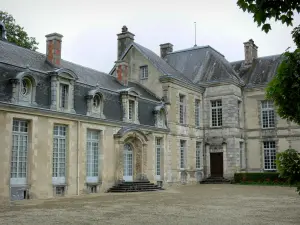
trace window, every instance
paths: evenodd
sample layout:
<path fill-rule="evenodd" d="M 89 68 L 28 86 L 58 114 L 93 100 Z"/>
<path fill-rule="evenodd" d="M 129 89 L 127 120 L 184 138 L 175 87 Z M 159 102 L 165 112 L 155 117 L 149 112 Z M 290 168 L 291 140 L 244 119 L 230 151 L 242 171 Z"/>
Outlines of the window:
<path fill-rule="evenodd" d="M 26 77 L 25 76 L 22 80 L 21 87 L 21 94 L 24 96 L 26 96 L 30 94 L 31 89 L 32 85 L 30 79 Z"/>
<path fill-rule="evenodd" d="M 88 130 L 87 133 L 87 151 L 86 155 L 87 159 L 86 166 L 86 172 L 87 182 L 94 183 L 98 182 L 98 178 L 99 152 L 99 140 L 100 132 L 95 130 Z"/>
<path fill-rule="evenodd" d="M 133 100 L 129 100 L 129 110 L 128 108 L 129 112 L 129 120 L 134 120 L 134 105 L 135 107 L 134 102 Z"/>
<path fill-rule="evenodd" d="M 141 79 L 148 79 L 148 66 L 141 66 L 140 69 L 141 77 L 140 75 Z"/>
<path fill-rule="evenodd" d="M 65 187 L 63 186 L 59 186 L 55 187 L 55 195 L 58 196 L 64 196 L 65 192 Z"/>
<path fill-rule="evenodd" d="M 23 120 L 13 120 L 12 142 L 12 146 L 11 167 L 11 182 L 10 182 L 12 185 L 17 184 L 19 185 L 28 183 L 26 179 L 27 175 L 27 170 L 28 138 L 28 122 Z"/>
<path fill-rule="evenodd" d="M 244 165 L 246 164 L 245 161 L 246 157 L 245 159 L 245 155 L 244 146 L 243 148 L 244 143 L 242 142 L 240 142 L 240 167 L 241 169 L 245 169 L 246 166 Z"/>
<path fill-rule="evenodd" d="M 275 115 L 273 106 L 273 102 L 271 101 L 263 101 L 261 102 L 262 118 L 262 127 L 265 128 L 271 128 L 275 127 Z"/>
<path fill-rule="evenodd" d="M 156 138 L 156 173 L 157 179 L 160 179 L 161 173 L 161 149 L 162 139 L 160 138 Z"/>
<path fill-rule="evenodd" d="M 201 142 L 196 142 L 196 169 L 200 169 L 201 165 L 201 160 L 200 162 L 201 158 Z"/>
<path fill-rule="evenodd" d="M 97 185 L 87 185 L 88 192 L 91 193 L 97 193 Z"/>
<path fill-rule="evenodd" d="M 185 97 L 184 95 L 179 95 L 179 116 L 180 114 L 179 123 L 181 124 L 185 124 L 186 122 L 186 112 Z"/>
<path fill-rule="evenodd" d="M 238 101 L 238 127 L 240 127 L 241 123 L 241 101 Z"/>
<path fill-rule="evenodd" d="M 195 126 L 198 127 L 200 126 L 200 101 L 201 100 L 197 99 L 195 101 Z"/>
<path fill-rule="evenodd" d="M 276 162 L 275 164 L 276 156 L 276 148 L 275 141 L 265 141 L 267 142 L 263 142 L 264 148 L 264 169 L 267 170 L 276 170 Z"/>
<path fill-rule="evenodd" d="M 65 84 L 60 84 L 60 107 L 66 109 L 68 108 L 68 96 L 69 86 Z"/>
<path fill-rule="evenodd" d="M 186 167 L 186 141 L 184 140 L 180 140 L 180 167 L 181 169 L 185 169 Z"/>
<path fill-rule="evenodd" d="M 53 135 L 53 175 L 52 179 L 53 183 L 57 183 L 62 184 L 60 183 L 65 183 L 66 165 L 66 133 L 67 127 L 63 125 L 56 125 L 54 126 Z"/>
<path fill-rule="evenodd" d="M 212 124 L 213 127 L 217 127 L 222 126 L 222 101 L 220 100 L 214 100 L 216 101 L 211 101 L 211 105 Z"/>

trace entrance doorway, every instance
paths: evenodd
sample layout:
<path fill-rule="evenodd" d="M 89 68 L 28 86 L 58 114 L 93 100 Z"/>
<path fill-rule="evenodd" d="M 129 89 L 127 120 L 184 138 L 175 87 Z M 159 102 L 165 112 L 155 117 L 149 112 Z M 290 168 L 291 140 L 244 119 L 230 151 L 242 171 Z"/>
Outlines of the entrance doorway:
<path fill-rule="evenodd" d="M 133 150 L 131 145 L 129 144 L 125 144 L 124 147 L 124 157 L 123 162 L 124 166 L 123 175 L 123 180 L 128 181 L 133 181 Z"/>
<path fill-rule="evenodd" d="M 210 153 L 210 161 L 211 177 L 223 177 L 223 152 L 220 152 L 216 153 Z"/>

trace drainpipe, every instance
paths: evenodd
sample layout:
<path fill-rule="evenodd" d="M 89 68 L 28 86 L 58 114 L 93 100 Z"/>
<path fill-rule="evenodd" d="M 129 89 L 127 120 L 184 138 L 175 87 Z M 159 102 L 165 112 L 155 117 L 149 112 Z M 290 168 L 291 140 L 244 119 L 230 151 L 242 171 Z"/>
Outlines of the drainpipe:
<path fill-rule="evenodd" d="M 79 165 L 79 153 L 80 137 L 80 120 L 78 120 L 77 123 L 77 195 L 79 195 L 79 168 L 80 170 Z"/>

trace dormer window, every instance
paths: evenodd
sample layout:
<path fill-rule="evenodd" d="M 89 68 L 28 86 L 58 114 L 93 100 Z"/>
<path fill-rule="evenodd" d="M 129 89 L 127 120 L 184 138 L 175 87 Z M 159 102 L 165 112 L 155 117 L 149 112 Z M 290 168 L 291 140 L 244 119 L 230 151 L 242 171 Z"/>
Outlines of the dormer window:
<path fill-rule="evenodd" d="M 101 118 L 105 118 L 104 113 L 103 115 L 104 101 L 104 97 L 103 95 L 97 87 L 96 89 L 89 91 L 88 95 L 86 96 L 87 102 L 87 115 L 89 116 Z"/>
<path fill-rule="evenodd" d="M 122 103 L 123 113 L 123 121 L 132 123 L 139 124 L 138 109 L 138 99 L 140 95 L 137 91 L 134 90 L 134 88 L 129 88 L 121 90 L 120 91 Z"/>
<path fill-rule="evenodd" d="M 58 69 L 54 71 L 52 71 L 48 74 L 51 76 L 51 109 L 54 110 L 71 113 L 75 113 L 74 106 L 74 90 L 75 82 L 78 78 L 77 75 L 70 70 L 66 69 Z"/>
<path fill-rule="evenodd" d="M 132 121 L 134 117 L 134 105 L 135 105 L 133 100 L 129 100 L 128 109 L 129 114 L 128 117 L 129 120 Z"/>
<path fill-rule="evenodd" d="M 64 109 L 68 109 L 68 97 L 69 89 L 69 85 L 64 84 L 60 84 L 60 107 Z"/>
<path fill-rule="evenodd" d="M 36 86 L 36 78 L 28 72 L 22 72 L 17 75 L 15 79 L 11 79 L 12 85 L 12 97 L 11 101 L 14 103 L 24 105 L 34 105 L 36 104 L 35 100 Z"/>

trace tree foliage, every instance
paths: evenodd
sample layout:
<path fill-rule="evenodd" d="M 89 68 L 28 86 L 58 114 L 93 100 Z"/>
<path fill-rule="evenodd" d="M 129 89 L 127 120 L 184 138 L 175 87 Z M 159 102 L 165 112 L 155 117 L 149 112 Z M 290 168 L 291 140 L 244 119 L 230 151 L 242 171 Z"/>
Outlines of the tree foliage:
<path fill-rule="evenodd" d="M 254 22 L 256 22 L 259 27 L 262 26 L 262 30 L 267 33 L 271 30 L 271 26 L 269 22 L 270 19 L 275 19 L 275 21 L 280 21 L 288 26 L 292 26 L 293 22 L 294 12 L 300 13 L 300 0 L 237 0 L 237 4 L 244 12 L 246 11 L 253 15 Z"/>
<path fill-rule="evenodd" d="M 287 178 L 288 181 L 290 185 L 297 185 L 297 191 L 300 196 L 300 153 L 293 149 L 287 149 L 286 151 L 279 153 L 277 153 L 276 160 L 276 164 L 281 177 L 283 178 Z"/>
<path fill-rule="evenodd" d="M 6 29 L 7 39 L 9 42 L 14 43 L 19 46 L 30 49 L 34 51 L 38 49 L 36 39 L 33 37 L 29 37 L 26 31 L 24 31 L 24 28 L 19 25 L 15 23 L 15 20 L 12 15 L 8 14 L 7 12 L 1 11 L 0 12 L 0 19 L 4 24 Z"/>
<path fill-rule="evenodd" d="M 283 60 L 278 69 L 276 75 L 268 84 L 266 91 L 266 98 L 273 101 L 277 108 L 277 112 L 280 117 L 296 123 L 300 125 L 300 49 L 297 49 L 293 52 L 287 52 L 283 54 Z"/>

